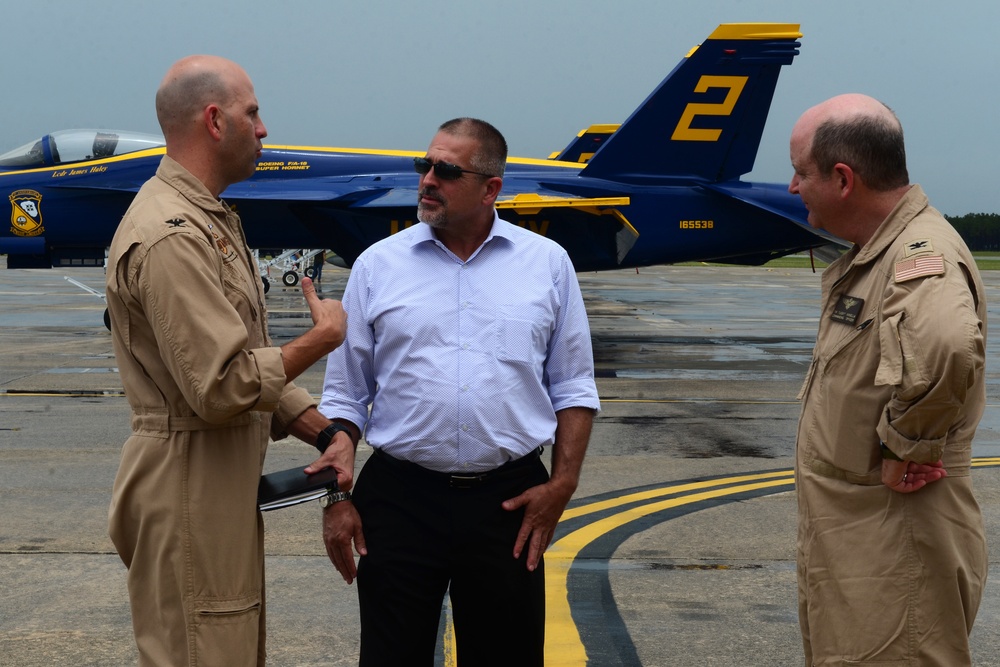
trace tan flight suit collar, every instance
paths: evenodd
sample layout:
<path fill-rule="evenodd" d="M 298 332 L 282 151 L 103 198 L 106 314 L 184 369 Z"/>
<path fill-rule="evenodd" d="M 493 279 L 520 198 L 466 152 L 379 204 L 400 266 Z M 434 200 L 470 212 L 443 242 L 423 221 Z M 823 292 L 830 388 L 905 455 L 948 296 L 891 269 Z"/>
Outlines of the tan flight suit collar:
<path fill-rule="evenodd" d="M 156 176 L 181 193 L 194 204 L 210 212 L 220 213 L 224 215 L 228 212 L 228 208 L 221 199 L 214 197 L 201 181 L 179 163 L 168 155 L 164 155 L 156 172 Z"/>
<path fill-rule="evenodd" d="M 919 185 L 912 185 L 877 229 L 868 243 L 859 250 L 852 264 L 863 264 L 872 261 L 881 255 L 897 238 L 911 221 L 921 212 L 929 206 L 929 200 Z"/>

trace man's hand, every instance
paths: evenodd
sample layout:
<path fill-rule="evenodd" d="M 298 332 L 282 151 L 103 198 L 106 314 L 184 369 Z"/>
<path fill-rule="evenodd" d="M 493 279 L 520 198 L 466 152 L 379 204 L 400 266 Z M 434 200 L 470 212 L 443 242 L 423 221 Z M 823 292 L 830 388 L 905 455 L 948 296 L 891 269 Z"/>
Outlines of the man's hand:
<path fill-rule="evenodd" d="M 901 493 L 912 493 L 922 488 L 928 484 L 940 480 L 948 475 L 940 460 L 932 464 L 920 464 L 910 461 L 898 461 L 890 459 L 883 459 L 881 477 L 883 484 L 894 491 Z"/>
<path fill-rule="evenodd" d="M 352 542 L 360 555 L 366 555 L 367 551 L 361 527 L 361 519 L 351 500 L 344 500 L 324 509 L 323 526 L 323 537 L 327 553 L 331 561 L 346 583 L 350 585 L 357 576 L 357 569 L 351 546 Z"/>
<path fill-rule="evenodd" d="M 309 310 L 317 333 L 322 334 L 327 347 L 327 351 L 333 350 L 342 343 L 346 335 L 346 328 L 347 316 L 340 301 L 329 299 L 323 299 L 318 296 L 314 284 L 310 278 L 304 276 L 301 283 L 302 292 Z"/>
<path fill-rule="evenodd" d="M 316 293 L 315 287 L 308 277 L 302 279 L 302 292 L 310 311 L 314 326 L 299 337 L 281 346 L 282 360 L 286 381 L 292 381 L 317 361 L 340 345 L 346 337 L 347 316 L 340 301 L 319 298 Z"/>
<path fill-rule="evenodd" d="M 333 467 L 337 472 L 338 488 L 342 491 L 349 491 L 353 485 L 353 475 L 355 463 L 355 454 L 353 442 L 346 433 L 338 432 L 320 457 L 304 469 L 305 474 L 313 474 L 326 468 Z"/>
<path fill-rule="evenodd" d="M 541 557 L 551 541 L 556 526 L 575 489 L 567 488 L 554 479 L 544 484 L 529 488 L 517 497 L 504 501 L 501 506 L 509 512 L 525 507 L 524 517 L 514 547 L 513 555 L 515 559 L 520 557 L 526 542 L 528 546 L 527 567 L 530 572 L 535 570 Z"/>

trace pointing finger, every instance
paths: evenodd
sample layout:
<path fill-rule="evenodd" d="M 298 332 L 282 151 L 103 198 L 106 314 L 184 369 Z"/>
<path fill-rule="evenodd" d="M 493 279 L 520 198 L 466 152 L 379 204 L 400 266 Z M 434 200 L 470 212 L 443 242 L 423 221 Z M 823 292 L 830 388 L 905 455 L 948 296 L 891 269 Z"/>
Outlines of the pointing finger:
<path fill-rule="evenodd" d="M 301 283 L 302 293 L 311 312 L 315 313 L 316 307 L 319 303 L 320 299 L 316 293 L 315 285 L 309 277 L 303 277 Z"/>
<path fill-rule="evenodd" d="M 301 281 L 301 288 L 304 295 L 308 299 L 310 295 L 315 295 L 315 287 L 312 281 L 309 277 L 303 277 Z"/>

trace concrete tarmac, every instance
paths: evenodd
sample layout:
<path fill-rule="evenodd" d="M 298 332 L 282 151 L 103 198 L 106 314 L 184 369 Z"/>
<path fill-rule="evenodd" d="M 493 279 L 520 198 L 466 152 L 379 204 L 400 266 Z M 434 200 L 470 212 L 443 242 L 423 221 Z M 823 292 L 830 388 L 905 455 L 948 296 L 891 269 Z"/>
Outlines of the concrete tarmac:
<path fill-rule="evenodd" d="M 795 569 L 795 494 L 790 479 L 799 406 L 795 398 L 807 368 L 817 325 L 820 275 L 807 269 L 684 267 L 579 274 L 591 322 L 603 410 L 596 422 L 580 486 L 546 559 L 550 584 L 564 582 L 554 596 L 550 589 L 547 664 L 607 666 L 801 665 L 802 658 L 797 619 Z M 124 570 L 106 534 L 107 507 L 121 446 L 128 434 L 128 412 L 103 319 L 103 300 L 67 278 L 102 293 L 104 276 L 100 269 L 4 270 L 0 262 L 0 665 L 135 665 Z M 356 665 L 359 636 L 356 589 L 345 585 L 327 559 L 320 539 L 320 508 L 312 502 L 266 514 L 269 665 Z M 986 518 L 991 557 L 990 579 L 972 638 L 976 665 L 1000 665 L 1000 467 L 983 466 L 972 475 Z M 271 331 L 278 345 L 300 334 L 310 323 L 300 292 L 275 280 L 268 296 Z M 1000 457 L 1000 394 L 995 363 L 998 347 L 996 335 L 989 343 L 989 404 L 974 447 L 974 457 Z M 271 446 L 267 471 L 308 464 L 314 448 L 292 439 Z M 322 295 L 339 299 L 348 271 L 326 267 Z M 992 322 L 1000 321 L 1000 272 L 985 273 Z M 322 362 L 296 381 L 317 395 L 322 389 Z M 444 639 L 438 663 L 451 664 Z M 361 444 L 359 467 L 371 450 Z"/>

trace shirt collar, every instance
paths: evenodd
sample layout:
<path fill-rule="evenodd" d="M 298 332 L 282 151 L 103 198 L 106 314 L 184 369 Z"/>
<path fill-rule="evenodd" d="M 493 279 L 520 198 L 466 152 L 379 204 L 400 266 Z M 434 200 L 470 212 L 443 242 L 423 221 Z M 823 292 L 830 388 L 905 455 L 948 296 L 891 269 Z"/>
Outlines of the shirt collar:
<path fill-rule="evenodd" d="M 506 240 L 510 243 L 514 242 L 511 223 L 507 222 L 500 218 L 495 207 L 493 211 L 494 219 L 490 232 L 483 243 L 473 254 L 470 258 L 470 260 L 474 257 L 488 244 L 495 238 L 501 238 Z M 410 246 L 414 247 L 422 243 L 433 243 L 440 246 L 442 245 L 435 235 L 432 227 L 426 223 L 420 222 L 410 238 Z"/>

